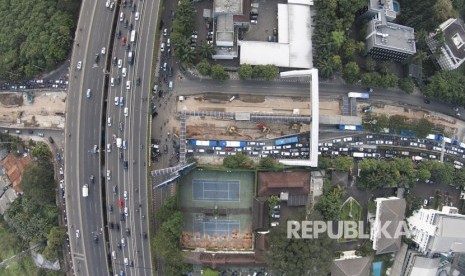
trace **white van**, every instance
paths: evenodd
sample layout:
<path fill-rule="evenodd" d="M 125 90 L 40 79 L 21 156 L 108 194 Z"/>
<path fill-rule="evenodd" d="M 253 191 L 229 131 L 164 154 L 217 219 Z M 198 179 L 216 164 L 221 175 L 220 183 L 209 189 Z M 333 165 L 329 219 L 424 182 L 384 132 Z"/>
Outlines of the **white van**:
<path fill-rule="evenodd" d="M 116 251 L 112 251 L 112 253 L 111 254 L 113 259 L 116 260 Z"/>
<path fill-rule="evenodd" d="M 86 98 L 90 98 L 91 96 L 91 89 L 87 89 L 86 96 Z"/>
<path fill-rule="evenodd" d="M 122 11 L 120 14 L 120 21 L 121 23 L 124 19 L 124 14 Z"/>
<path fill-rule="evenodd" d="M 126 80 L 126 89 L 129 90 L 130 90 L 131 83 L 132 82 L 128 80 L 127 82 Z"/>
<path fill-rule="evenodd" d="M 111 117 L 108 117 L 107 123 L 108 127 L 111 127 L 112 125 L 112 121 Z"/>
<path fill-rule="evenodd" d="M 169 89 L 172 90 L 173 88 L 173 83 L 171 80 L 169 83 Z"/>
<path fill-rule="evenodd" d="M 125 107 L 124 110 L 124 116 L 127 117 L 128 117 L 128 107 Z"/>

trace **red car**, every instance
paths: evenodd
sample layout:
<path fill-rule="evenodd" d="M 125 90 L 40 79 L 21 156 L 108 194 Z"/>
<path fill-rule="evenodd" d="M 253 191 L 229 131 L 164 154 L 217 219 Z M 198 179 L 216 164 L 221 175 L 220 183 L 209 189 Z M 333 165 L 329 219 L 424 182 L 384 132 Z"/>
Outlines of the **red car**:
<path fill-rule="evenodd" d="M 124 201 L 123 200 L 119 200 L 118 202 L 118 206 L 121 208 L 125 207 L 124 206 Z"/>
<path fill-rule="evenodd" d="M 121 42 L 123 47 L 124 45 L 125 47 L 126 41 L 126 37 L 122 36 Z"/>

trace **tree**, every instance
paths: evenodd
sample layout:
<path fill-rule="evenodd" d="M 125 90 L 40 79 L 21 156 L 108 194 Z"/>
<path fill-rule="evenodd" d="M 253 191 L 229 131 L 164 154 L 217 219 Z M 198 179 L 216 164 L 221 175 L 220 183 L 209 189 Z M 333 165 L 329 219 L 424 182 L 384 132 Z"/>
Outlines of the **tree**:
<path fill-rule="evenodd" d="M 343 72 L 343 76 L 346 81 L 347 82 L 352 84 L 356 82 L 359 79 L 360 75 L 360 70 L 358 66 L 355 62 L 348 62 L 344 67 Z"/>
<path fill-rule="evenodd" d="M 247 64 L 242 64 L 238 70 L 238 74 L 240 78 L 240 79 L 245 80 L 250 79 L 252 77 L 253 73 L 253 69 L 251 65 Z"/>
<path fill-rule="evenodd" d="M 398 77 L 395 75 L 391 73 L 387 73 L 389 74 L 384 75 L 381 80 L 381 87 L 386 88 L 393 87 L 397 87 L 398 81 Z"/>
<path fill-rule="evenodd" d="M 209 62 L 205 59 L 198 63 L 196 67 L 200 74 L 204 76 L 210 75 L 211 73 L 211 69 L 212 67 Z"/>
<path fill-rule="evenodd" d="M 51 156 L 51 154 L 47 146 L 44 142 L 37 142 L 31 153 L 32 156 L 35 157 L 40 161 L 49 161 Z"/>
<path fill-rule="evenodd" d="M 267 169 L 273 169 L 275 168 L 277 164 L 276 160 L 272 157 L 271 156 L 267 156 L 267 157 L 261 159 L 260 162 L 260 167 Z"/>
<path fill-rule="evenodd" d="M 423 169 L 418 170 L 418 179 L 423 182 L 425 182 L 425 181 L 430 179 L 431 178 L 431 174 L 428 170 L 423 168 Z"/>
<path fill-rule="evenodd" d="M 463 169 L 456 170 L 454 177 L 454 186 L 462 188 L 465 184 L 465 169 L 461 168 Z"/>
<path fill-rule="evenodd" d="M 332 165 L 332 160 L 330 158 L 321 156 L 323 157 L 321 157 L 318 158 L 318 168 L 321 169 L 325 170 L 331 167 Z"/>
<path fill-rule="evenodd" d="M 425 95 L 432 98 L 436 98 L 444 101 L 458 105 L 465 105 L 465 96 L 463 92 L 463 87 L 465 87 L 465 77 L 460 73 L 456 71 L 439 71 L 433 76 L 431 78 L 430 82 L 426 86 L 424 92 Z"/>
<path fill-rule="evenodd" d="M 332 188 L 328 191 L 324 191 L 323 195 L 319 197 L 315 206 L 315 209 L 319 211 L 325 220 L 330 221 L 337 220 L 340 215 L 340 211 L 342 204 L 342 197 L 344 193 L 343 189 L 337 186 Z"/>
<path fill-rule="evenodd" d="M 328 58 L 325 58 L 317 62 L 317 67 L 319 70 L 320 75 L 324 78 L 330 78 L 334 73 L 335 69 L 335 65 L 332 59 Z"/>
<path fill-rule="evenodd" d="M 367 70 L 372 72 L 375 71 L 376 67 L 376 61 L 370 56 L 368 56 L 365 61 L 366 69 Z"/>
<path fill-rule="evenodd" d="M 342 60 L 340 56 L 338 55 L 333 55 L 331 58 L 332 63 L 335 71 L 342 71 Z"/>
<path fill-rule="evenodd" d="M 268 199 L 269 213 L 270 217 L 272 215 L 274 211 L 274 207 L 278 205 L 281 201 L 280 197 L 275 195 L 271 195 Z"/>
<path fill-rule="evenodd" d="M 202 43 L 199 50 L 200 52 L 200 56 L 204 58 L 210 58 L 215 54 L 215 50 L 213 46 L 213 44 L 210 44 L 206 42 L 205 42 L 203 43 Z"/>
<path fill-rule="evenodd" d="M 219 272 L 210 268 L 206 268 L 203 272 L 203 275 L 206 276 L 218 276 L 219 274 Z"/>
<path fill-rule="evenodd" d="M 407 129 L 406 118 L 406 117 L 399 115 L 394 115 L 390 117 L 389 118 L 389 128 L 403 130 L 403 129 Z"/>
<path fill-rule="evenodd" d="M 30 197 L 36 204 L 41 205 L 45 205 L 53 203 L 55 199 L 55 193 L 54 189 L 55 187 L 53 166 L 48 162 L 43 162 L 39 163 L 33 163 L 27 166 L 24 171 L 22 180 L 21 184 L 25 195 Z"/>
<path fill-rule="evenodd" d="M 47 238 L 47 244 L 43 252 L 44 256 L 47 260 L 51 261 L 55 260 L 59 255 L 58 254 L 62 247 L 65 241 L 66 235 L 66 228 L 62 226 L 56 226 L 52 228 L 51 229 Z"/>
<path fill-rule="evenodd" d="M 432 15 L 432 16 L 435 22 L 443 22 L 446 20 L 450 18 L 454 18 L 458 16 L 457 12 L 454 9 L 450 0 L 439 0 L 433 5 L 432 10 L 434 11 Z"/>
<path fill-rule="evenodd" d="M 270 81 L 278 77 L 279 71 L 278 67 L 274 65 L 264 65 L 263 68 L 262 72 L 262 76 L 265 80 Z"/>
<path fill-rule="evenodd" d="M 353 166 L 353 158 L 349 156 L 338 156 L 337 158 L 333 160 L 333 167 L 338 171 L 344 171 L 346 172 L 350 170 Z"/>
<path fill-rule="evenodd" d="M 414 84 L 411 78 L 402 78 L 404 79 L 399 79 L 399 83 L 398 84 L 399 88 L 408 94 L 412 94 L 414 90 Z"/>
<path fill-rule="evenodd" d="M 415 128 L 416 134 L 416 136 L 420 138 L 424 138 L 429 134 L 430 134 L 433 129 L 434 125 L 425 118 L 423 118 L 419 120 L 418 121 Z"/>
<path fill-rule="evenodd" d="M 335 248 L 335 241 L 328 238 L 326 234 L 321 234 L 318 239 L 305 239 L 287 238 L 285 226 L 277 226 L 269 233 L 269 249 L 265 254 L 265 258 L 266 262 L 271 269 L 274 275 L 328 275 L 331 269 L 332 261 Z"/>
<path fill-rule="evenodd" d="M 336 30 L 331 33 L 332 41 L 333 44 L 336 49 L 337 50 L 339 50 L 341 48 L 344 43 L 346 39 L 345 38 L 345 33 L 342 31 Z"/>
<path fill-rule="evenodd" d="M 252 160 L 246 155 L 241 153 L 236 155 L 228 156 L 223 159 L 223 166 L 234 169 L 241 168 L 250 168 L 252 164 Z"/>
<path fill-rule="evenodd" d="M 193 62 L 195 58 L 195 54 L 194 50 L 191 49 L 188 38 L 183 38 L 179 43 L 175 49 L 174 52 L 175 57 L 179 60 L 186 66 L 190 66 Z"/>
<path fill-rule="evenodd" d="M 217 65 L 212 66 L 211 71 L 212 77 L 213 79 L 223 81 L 229 79 L 229 75 L 224 69 L 221 65 L 217 64 Z"/>

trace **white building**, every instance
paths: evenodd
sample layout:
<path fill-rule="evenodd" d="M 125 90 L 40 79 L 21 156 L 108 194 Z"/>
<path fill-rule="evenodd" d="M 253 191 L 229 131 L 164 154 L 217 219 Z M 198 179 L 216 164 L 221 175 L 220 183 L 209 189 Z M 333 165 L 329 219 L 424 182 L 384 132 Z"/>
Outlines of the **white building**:
<path fill-rule="evenodd" d="M 377 254 L 382 254 L 396 252 L 401 248 L 401 236 L 395 237 L 400 224 L 404 222 L 405 216 L 406 203 L 405 199 L 401 199 L 396 197 L 390 197 L 388 198 L 379 198 L 375 199 L 376 207 L 376 216 L 374 221 L 371 226 L 370 238 L 373 242 L 373 250 L 375 250 Z M 382 229 L 390 235 L 388 237 L 384 235 Z M 390 224 L 386 227 L 384 226 L 388 223 Z"/>
<path fill-rule="evenodd" d="M 240 51 L 240 64 L 261 65 L 271 64 L 280 67 L 286 67 L 302 69 L 308 69 L 313 67 L 312 52 L 312 22 L 310 10 L 314 1 L 295 0 L 291 0 L 286 4 L 278 4 L 278 42 L 248 41 L 239 41 Z"/>
<path fill-rule="evenodd" d="M 465 253 L 465 216 L 458 214 L 457 208 L 444 206 L 441 212 L 440 211 L 429 209 L 420 209 L 407 219 L 412 236 L 412 240 L 419 246 L 418 250 L 423 254 L 436 253 L 447 253 L 451 252 L 460 253 Z"/>
<path fill-rule="evenodd" d="M 458 68 L 465 60 L 465 29 L 464 22 L 460 19 L 451 18 L 441 24 L 435 33 L 430 34 L 426 41 L 429 48 L 434 55 L 438 63 L 443 70 L 453 70 Z"/>

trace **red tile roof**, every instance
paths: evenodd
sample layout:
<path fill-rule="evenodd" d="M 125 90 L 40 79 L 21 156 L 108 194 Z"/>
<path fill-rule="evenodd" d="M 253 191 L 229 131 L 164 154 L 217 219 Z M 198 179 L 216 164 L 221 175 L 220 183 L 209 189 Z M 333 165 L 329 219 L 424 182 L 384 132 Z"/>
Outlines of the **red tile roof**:
<path fill-rule="evenodd" d="M 5 169 L 6 169 L 6 173 L 11 182 L 12 182 L 13 188 L 17 193 L 22 193 L 23 191 L 22 192 L 21 182 L 23 173 L 26 166 L 31 163 L 31 158 L 30 160 L 29 156 L 19 157 L 11 153 L 7 155 L 7 157 L 3 160 L 2 164 Z"/>
<path fill-rule="evenodd" d="M 307 195 L 310 191 L 310 172 L 259 172 L 258 175 L 258 190 L 257 195 L 260 197 L 274 195 L 278 195 L 282 192 L 287 192 L 291 195 Z"/>

